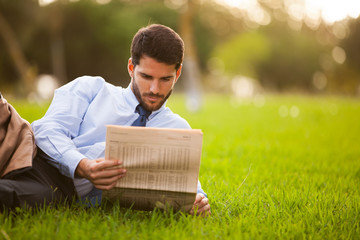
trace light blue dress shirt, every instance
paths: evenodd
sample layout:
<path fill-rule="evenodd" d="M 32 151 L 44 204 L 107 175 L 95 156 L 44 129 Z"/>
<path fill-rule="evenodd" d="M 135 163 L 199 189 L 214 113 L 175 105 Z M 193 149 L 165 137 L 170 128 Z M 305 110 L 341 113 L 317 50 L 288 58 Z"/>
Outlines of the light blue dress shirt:
<path fill-rule="evenodd" d="M 97 77 L 83 76 L 59 88 L 55 92 L 54 97 L 50 106 L 44 117 L 32 123 L 35 139 L 37 146 L 53 159 L 50 163 L 59 169 L 61 173 L 73 179 L 79 196 L 83 197 L 89 195 L 93 189 L 93 185 L 89 181 L 85 179 L 75 177 L 75 170 L 80 161 L 84 158 L 92 159 L 104 158 L 105 152 L 106 124 L 130 126 L 138 117 L 138 113 L 135 113 L 135 108 L 139 103 L 131 89 L 130 85 L 126 88 L 118 87 L 108 83 L 102 77 Z M 190 125 L 182 118 L 178 115 L 173 113 L 164 103 L 161 108 L 151 113 L 146 124 L 147 127 L 156 127 L 189 129 Z M 205 194 L 201 187 L 200 182 L 198 182 L 198 191 Z M 96 191 L 96 195 L 101 195 L 101 191 Z"/>

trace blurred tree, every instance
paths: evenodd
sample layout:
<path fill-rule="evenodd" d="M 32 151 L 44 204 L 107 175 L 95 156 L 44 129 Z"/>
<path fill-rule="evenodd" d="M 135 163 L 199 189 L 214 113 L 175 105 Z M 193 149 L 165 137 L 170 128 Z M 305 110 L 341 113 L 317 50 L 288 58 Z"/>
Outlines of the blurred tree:
<path fill-rule="evenodd" d="M 36 74 L 35 68 L 31 66 L 29 62 L 27 61 L 23 51 L 16 35 L 12 28 L 0 10 L 0 34 L 3 38 L 5 47 L 6 47 L 11 58 L 13 63 L 14 69 L 16 69 L 20 77 L 23 84 L 23 88 L 22 89 L 24 93 L 28 93 L 34 90 L 34 86 Z"/>
<path fill-rule="evenodd" d="M 201 74 L 199 66 L 196 45 L 194 38 L 194 18 L 198 10 L 199 6 L 197 1 L 193 0 L 188 0 L 186 8 L 180 16 L 179 23 L 179 32 L 184 41 L 185 47 L 185 52 L 183 68 L 182 74 L 184 81 L 185 89 L 187 97 L 186 98 L 186 103 L 187 109 L 193 112 L 198 111 L 201 107 L 202 103 Z"/>
<path fill-rule="evenodd" d="M 268 26 L 238 34 L 224 43 L 217 46 L 212 53 L 212 58 L 219 58 L 224 64 L 224 70 L 226 75 L 231 77 L 237 75 L 242 75 L 253 78 L 258 79 L 262 86 L 268 89 L 284 91 L 287 90 L 313 90 L 313 76 L 315 72 L 322 69 L 320 62 L 320 56 L 329 51 L 330 48 L 322 45 L 317 41 L 315 34 L 311 31 L 305 28 L 301 31 L 295 31 L 289 28 L 286 23 L 274 22 Z"/>
<path fill-rule="evenodd" d="M 40 8 L 37 1 L 19 0 L 10 1 L 0 0 L 0 8 L 11 25 L 16 35 L 19 45 L 23 50 L 23 54 L 28 58 L 39 74 L 54 74 L 65 82 L 82 75 L 99 75 L 104 77 L 107 81 L 124 86 L 128 84 L 128 74 L 126 69 L 127 61 L 130 56 L 130 44 L 133 36 L 138 29 L 151 23 L 161 23 L 177 29 L 179 15 L 177 11 L 165 7 L 162 0 L 146 1 L 112 1 L 107 4 L 99 4 L 93 0 L 82 0 L 77 2 L 63 1 L 55 2 Z M 0 81 L 4 81 L 4 85 L 15 87 L 16 73 L 12 68 L 7 67 L 11 61 L 8 54 L 0 50 L 0 61 L 2 68 L 0 68 Z M 0 40 L 0 47 L 5 46 Z"/>
<path fill-rule="evenodd" d="M 69 78 L 70 80 L 82 75 L 96 75 L 103 76 L 107 81 L 124 86 L 129 83 L 129 79 L 127 71 L 127 61 L 130 56 L 130 46 L 132 38 L 138 29 L 151 23 L 161 23 L 177 29 L 177 19 L 179 15 L 177 11 L 167 9 L 161 1 L 113 1 L 107 4 L 100 5 L 93 1 L 87 0 L 82 0 L 78 2 L 67 4 L 65 9 L 64 38 L 67 65 Z"/>
<path fill-rule="evenodd" d="M 333 70 L 329 72 L 327 72 L 328 86 L 327 88 L 329 92 L 334 93 L 343 93 L 355 95 L 360 95 L 360 75 L 358 69 L 357 69 L 353 67 L 348 63 L 344 63 Z"/>
<path fill-rule="evenodd" d="M 349 25 L 349 36 L 342 41 L 341 45 L 344 49 L 346 53 L 347 58 L 347 62 L 353 67 L 357 69 L 360 69 L 360 18 L 354 20 L 352 20 Z"/>
<path fill-rule="evenodd" d="M 69 80 L 67 79 L 66 62 L 63 34 L 64 23 L 64 19 L 63 14 L 64 16 L 63 6 L 59 2 L 55 2 L 44 8 L 42 12 L 45 12 L 48 25 L 48 29 L 50 37 L 50 44 L 51 56 L 52 70 L 54 75 L 57 79 L 61 85 L 66 83 Z"/>
<path fill-rule="evenodd" d="M 360 18 L 350 21 L 349 26 L 349 35 L 339 43 L 344 50 L 346 54 L 346 59 L 344 63 L 337 66 L 330 76 L 330 80 L 333 82 L 331 91 L 339 91 L 360 95 L 360 33 Z"/>
<path fill-rule="evenodd" d="M 255 66 L 258 73 L 259 80 L 264 87 L 276 90 L 284 91 L 285 90 L 310 90 L 314 88 L 312 83 L 314 73 L 322 69 L 320 62 L 320 56 L 329 51 L 329 47 L 319 44 L 314 33 L 308 29 L 304 28 L 300 31 L 292 31 L 286 24 L 279 22 L 274 22 L 266 28 L 260 29 L 268 38 L 270 42 L 270 54 L 268 61 L 264 61 Z"/>

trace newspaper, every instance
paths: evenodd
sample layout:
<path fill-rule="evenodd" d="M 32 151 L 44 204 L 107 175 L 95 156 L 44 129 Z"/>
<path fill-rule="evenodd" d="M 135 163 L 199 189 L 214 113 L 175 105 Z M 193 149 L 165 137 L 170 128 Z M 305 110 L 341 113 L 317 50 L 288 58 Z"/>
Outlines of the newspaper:
<path fill-rule="evenodd" d="M 189 211 L 195 200 L 197 189 L 202 147 L 202 134 L 201 130 L 189 129 L 176 129 L 133 127 L 119 126 L 107 125 L 105 158 L 121 160 L 123 168 L 127 170 L 126 176 L 118 181 L 116 185 L 113 189 L 103 192 L 103 197 L 114 201 L 119 201 L 121 206 L 144 210 L 152 210 L 156 208 L 164 209 L 170 207 L 177 211 Z"/>

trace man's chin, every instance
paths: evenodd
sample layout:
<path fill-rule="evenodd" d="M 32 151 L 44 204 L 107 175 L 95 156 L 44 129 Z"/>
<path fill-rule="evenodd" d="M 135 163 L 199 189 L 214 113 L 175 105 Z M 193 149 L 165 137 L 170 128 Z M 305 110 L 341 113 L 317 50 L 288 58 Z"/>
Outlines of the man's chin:
<path fill-rule="evenodd" d="M 157 102 L 153 103 L 145 102 L 143 104 L 146 110 L 151 111 L 151 112 L 154 111 L 159 110 L 162 105 L 162 103 L 155 103 Z"/>

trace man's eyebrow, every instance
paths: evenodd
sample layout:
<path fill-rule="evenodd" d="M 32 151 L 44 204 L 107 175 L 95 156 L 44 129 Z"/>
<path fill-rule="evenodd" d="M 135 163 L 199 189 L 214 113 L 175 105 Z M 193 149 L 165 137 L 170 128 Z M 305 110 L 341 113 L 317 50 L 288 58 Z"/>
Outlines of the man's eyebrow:
<path fill-rule="evenodd" d="M 160 77 L 163 79 L 172 78 L 173 76 L 174 75 L 170 75 L 168 76 Z"/>
<path fill-rule="evenodd" d="M 143 72 L 139 72 L 142 76 L 147 77 L 151 77 L 151 78 L 154 76 L 145 73 Z M 171 78 L 174 76 L 172 75 L 167 75 L 169 76 L 159 77 L 162 79 L 166 79 Z"/>
<path fill-rule="evenodd" d="M 142 76 L 151 77 L 152 77 L 152 76 L 143 72 L 139 72 Z"/>

